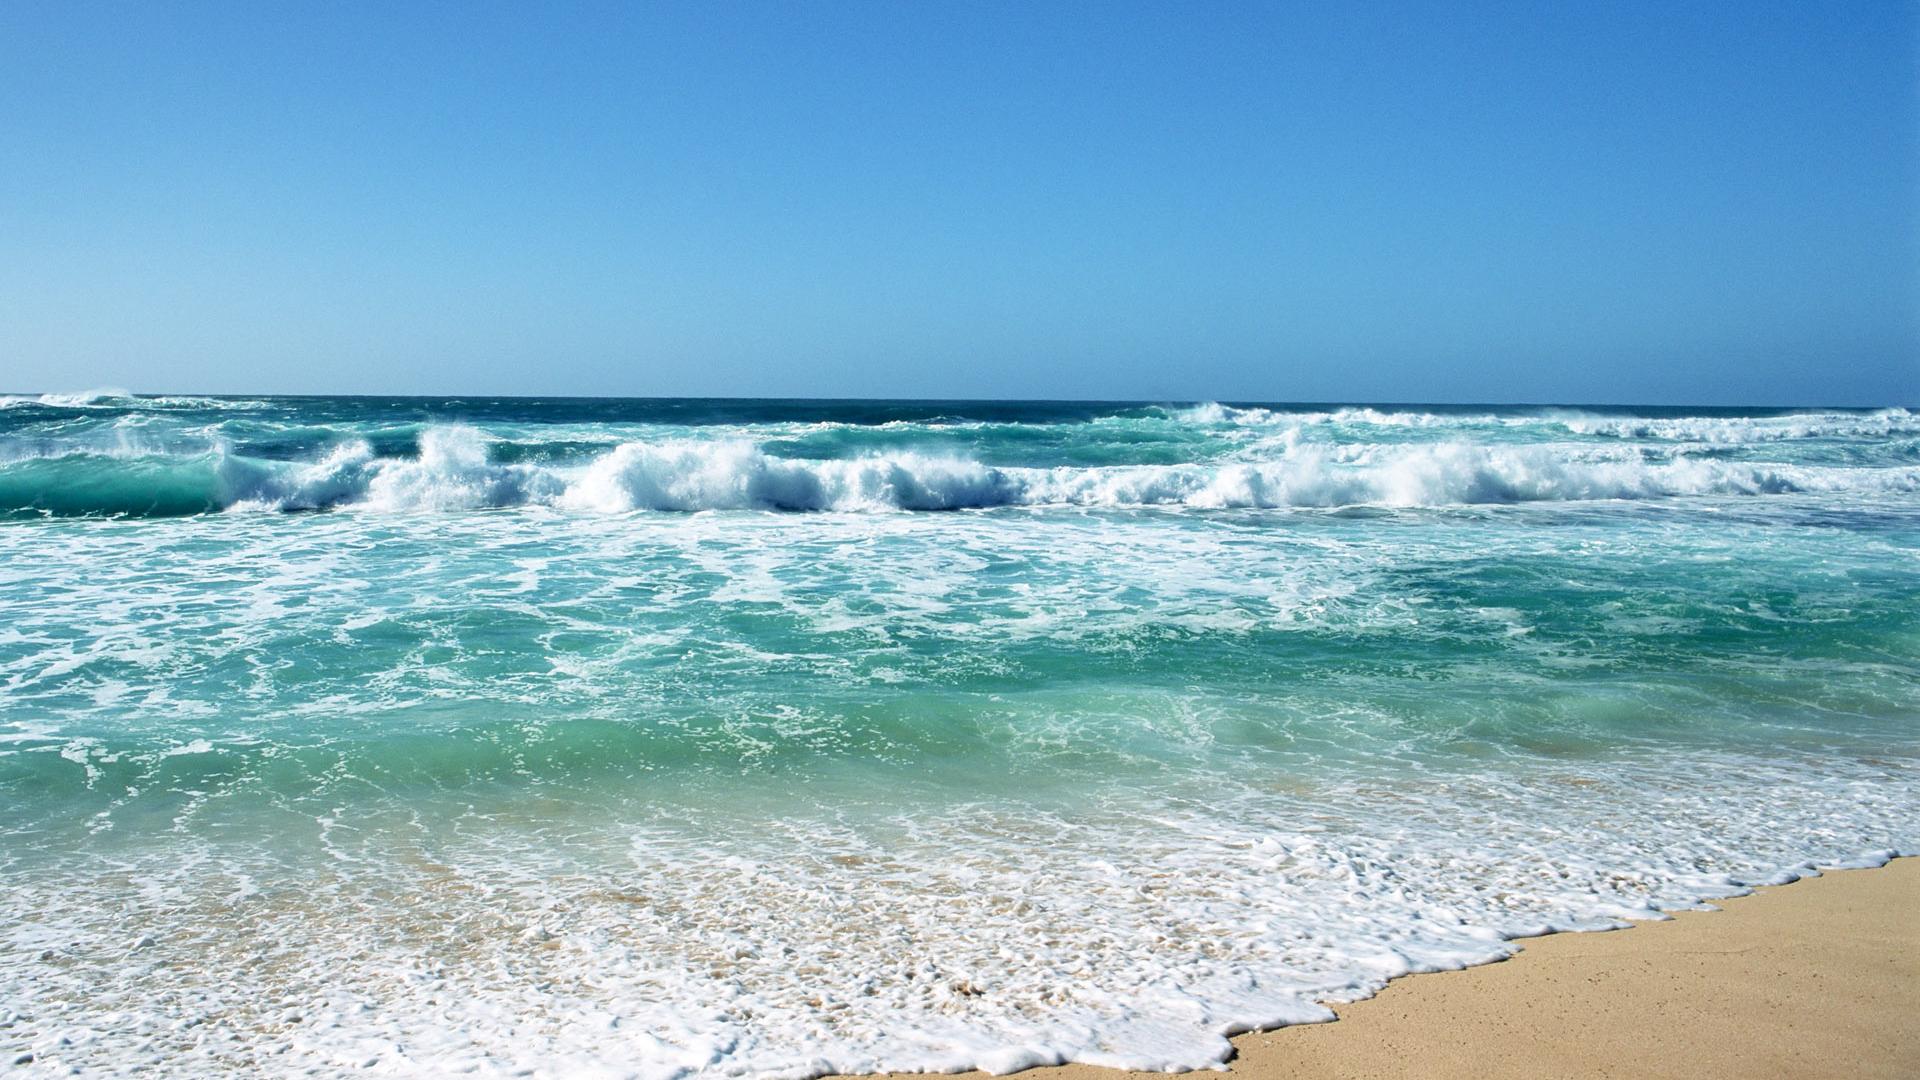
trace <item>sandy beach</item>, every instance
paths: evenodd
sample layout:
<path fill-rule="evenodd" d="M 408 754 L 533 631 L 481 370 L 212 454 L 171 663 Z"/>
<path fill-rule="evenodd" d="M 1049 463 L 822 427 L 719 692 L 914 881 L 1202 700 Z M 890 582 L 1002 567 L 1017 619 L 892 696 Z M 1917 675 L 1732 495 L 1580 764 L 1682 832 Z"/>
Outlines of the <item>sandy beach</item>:
<path fill-rule="evenodd" d="M 1639 923 L 1627 932 L 1561 934 L 1529 940 L 1515 959 L 1468 970 L 1399 978 L 1373 999 L 1337 1007 L 1339 1021 L 1240 1035 L 1231 1072 L 1255 1080 L 1343 1080 L 1347 1078 L 1804 1077 L 1909 1077 L 1920 1075 L 1920 858 L 1902 858 L 1878 869 L 1838 871 L 1721 902 L 1720 912 L 1680 912 L 1671 921 Z M 1073 1065 L 1027 1071 L 1028 1080 L 1118 1080 L 1117 1071 Z M 1141 1080 L 1163 1074 L 1125 1073 Z"/>

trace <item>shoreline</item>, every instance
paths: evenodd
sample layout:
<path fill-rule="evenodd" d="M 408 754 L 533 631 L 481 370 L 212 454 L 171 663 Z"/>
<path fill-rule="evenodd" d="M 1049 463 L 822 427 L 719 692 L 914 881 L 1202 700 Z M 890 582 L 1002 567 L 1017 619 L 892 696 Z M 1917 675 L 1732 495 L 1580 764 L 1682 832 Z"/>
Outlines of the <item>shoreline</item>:
<path fill-rule="evenodd" d="M 1398 976 L 1372 998 L 1333 1006 L 1337 1021 L 1236 1034 L 1226 1071 L 1253 1080 L 1345 1080 L 1351 1078 L 1622 1077 L 1904 1077 L 1920 1075 L 1920 857 L 1908 856 L 1875 867 L 1831 870 L 1712 903 L 1717 910 L 1671 912 L 1670 920 L 1636 922 L 1621 931 L 1563 932 L 1519 940 L 1515 957 L 1459 970 Z M 1068 1064 L 1036 1067 L 1018 1074 L 1030 1080 L 1149 1080 L 1168 1074 Z M 852 1079 L 903 1078 L 914 1074 L 879 1074 Z"/>

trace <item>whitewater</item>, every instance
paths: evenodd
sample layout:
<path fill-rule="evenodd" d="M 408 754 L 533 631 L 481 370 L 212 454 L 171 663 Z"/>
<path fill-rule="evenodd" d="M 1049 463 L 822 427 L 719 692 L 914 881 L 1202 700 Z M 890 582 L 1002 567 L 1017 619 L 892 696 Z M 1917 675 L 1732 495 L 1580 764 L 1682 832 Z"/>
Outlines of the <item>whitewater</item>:
<path fill-rule="evenodd" d="M 1828 867 L 1876 864 L 1920 844 L 1920 416 L 1907 409 L 1732 409 L 1160 403 L 207 397 L 102 392 L 0 395 L 0 1058 L 28 1071 L 189 1075 L 813 1076 L 875 1070 L 1011 1069 L 1066 1060 L 1153 1070 L 1218 1066 L 1237 1031 L 1318 1020 L 1398 975 L 1499 960 L 1529 933 L 1613 928 Z"/>

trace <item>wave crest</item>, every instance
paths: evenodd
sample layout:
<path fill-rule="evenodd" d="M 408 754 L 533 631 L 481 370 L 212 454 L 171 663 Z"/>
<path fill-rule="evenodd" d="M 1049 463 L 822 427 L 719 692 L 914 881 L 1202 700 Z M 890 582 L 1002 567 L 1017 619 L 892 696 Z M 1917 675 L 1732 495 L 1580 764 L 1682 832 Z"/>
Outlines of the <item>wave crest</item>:
<path fill-rule="evenodd" d="M 537 505 L 583 512 L 746 510 L 870 512 L 980 509 L 1006 506 L 1244 508 L 1379 506 L 1403 507 L 1824 492 L 1886 493 L 1920 491 L 1920 467 L 1852 468 L 1743 462 L 1683 455 L 1651 460 L 1640 453 L 1564 444 L 1509 446 L 1469 443 L 1328 445 L 1289 440 L 1274 447 L 1271 459 L 1202 464 L 997 468 L 965 457 L 896 453 L 821 460 L 775 457 L 747 441 L 678 440 L 625 442 L 580 466 L 492 461 L 488 436 L 468 426 L 426 428 L 415 457 L 379 457 L 365 440 L 342 444 L 312 462 L 278 462 L 242 457 L 217 448 L 192 456 L 71 454 L 0 462 L 0 511 L 167 517 L 226 509 L 307 510 L 348 506 L 387 512 L 436 512 Z"/>
<path fill-rule="evenodd" d="M 770 456 L 746 442 L 625 443 L 587 467 L 560 500 L 567 507 L 602 511 L 744 509 L 807 510 L 946 510 L 1004 505 L 1022 500 L 1022 487 L 1011 473 L 967 460 L 906 454 L 820 461 L 789 460 Z"/>
<path fill-rule="evenodd" d="M 1206 403 L 1163 413 L 1169 418 L 1196 426 L 1222 428 L 1296 428 L 1320 426 L 1409 429 L 1442 428 L 1546 429 L 1594 438 L 1706 443 L 1724 445 L 1822 439 L 1875 439 L 1920 434 L 1920 418 L 1903 406 L 1868 411 L 1806 410 L 1767 415 L 1719 416 L 1706 415 L 1616 416 L 1565 409 L 1543 409 L 1517 415 L 1429 411 L 1358 406 L 1299 410 Z"/>
<path fill-rule="evenodd" d="M 1646 439 L 1730 445 L 1805 439 L 1876 438 L 1920 434 L 1920 419 L 1905 408 L 1889 408 L 1866 413 L 1819 412 L 1791 413 L 1777 416 L 1721 418 L 1709 417 L 1577 417 L 1561 421 L 1568 430 L 1578 434 L 1624 439 Z"/>
<path fill-rule="evenodd" d="M 83 391 L 18 395 L 0 395 L 0 410 L 33 407 L 54 410 L 118 411 L 137 412 L 153 411 L 242 410 L 262 407 L 263 403 L 257 400 L 186 395 L 138 395 L 121 388 L 104 387 Z"/>

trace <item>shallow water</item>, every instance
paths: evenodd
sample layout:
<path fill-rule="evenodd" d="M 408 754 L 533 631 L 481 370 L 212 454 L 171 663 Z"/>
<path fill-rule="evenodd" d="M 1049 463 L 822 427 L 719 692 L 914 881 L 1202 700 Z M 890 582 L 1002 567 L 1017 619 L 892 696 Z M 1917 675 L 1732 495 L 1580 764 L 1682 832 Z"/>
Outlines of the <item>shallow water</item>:
<path fill-rule="evenodd" d="M 1494 959 L 1517 932 L 1606 926 L 1802 871 L 1915 849 L 1920 769 L 1920 419 L 1904 410 L 1794 412 L 1186 405 L 146 398 L 0 397 L 0 1050 L 50 1069 L 539 1073 L 553 1076 L 988 1068 L 1061 1060 L 1160 1068 L 1216 1063 L 1231 1030 L 1311 1019 L 1399 973 Z"/>

